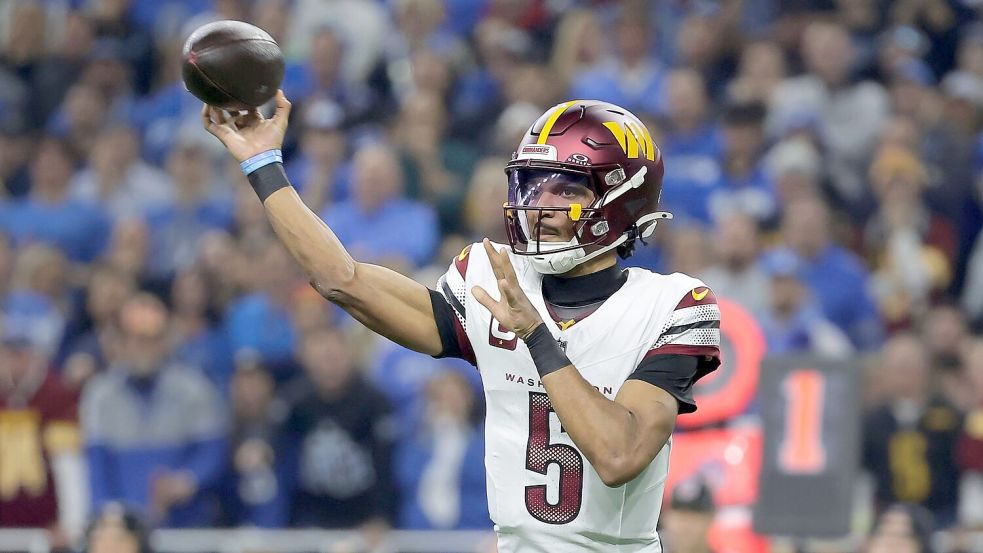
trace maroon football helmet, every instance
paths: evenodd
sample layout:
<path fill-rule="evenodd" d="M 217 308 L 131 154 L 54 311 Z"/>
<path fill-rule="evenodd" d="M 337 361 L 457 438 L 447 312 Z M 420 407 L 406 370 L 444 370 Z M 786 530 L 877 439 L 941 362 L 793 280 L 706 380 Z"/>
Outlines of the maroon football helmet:
<path fill-rule="evenodd" d="M 546 111 L 531 127 L 505 169 L 509 179 L 508 201 L 504 207 L 506 227 L 511 247 L 516 254 L 532 256 L 537 269 L 545 273 L 562 273 L 615 247 L 624 258 L 631 255 L 636 237 L 643 240 L 651 235 L 659 219 L 671 218 L 671 214 L 658 211 L 664 168 L 661 152 L 655 145 L 647 129 L 636 116 L 621 107 L 601 101 L 577 100 L 560 104 Z M 548 212 L 562 212 L 574 222 L 574 238 L 568 242 L 543 242 L 543 224 Z"/>

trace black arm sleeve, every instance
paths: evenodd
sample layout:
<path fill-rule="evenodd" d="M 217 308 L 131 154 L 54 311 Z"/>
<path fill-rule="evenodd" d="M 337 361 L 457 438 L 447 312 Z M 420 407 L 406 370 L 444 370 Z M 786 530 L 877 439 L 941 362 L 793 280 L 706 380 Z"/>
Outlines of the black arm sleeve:
<path fill-rule="evenodd" d="M 716 369 L 719 365 L 719 358 L 713 357 L 676 354 L 664 354 L 646 357 L 628 378 L 643 381 L 658 387 L 670 393 L 679 402 L 679 414 L 695 412 L 697 408 L 692 392 L 693 385 L 701 378 Z"/>
<path fill-rule="evenodd" d="M 442 344 L 442 351 L 434 357 L 438 358 L 451 357 L 469 360 L 460 344 L 456 327 L 460 324 L 453 309 L 441 294 L 433 290 L 429 290 L 433 312 Z"/>

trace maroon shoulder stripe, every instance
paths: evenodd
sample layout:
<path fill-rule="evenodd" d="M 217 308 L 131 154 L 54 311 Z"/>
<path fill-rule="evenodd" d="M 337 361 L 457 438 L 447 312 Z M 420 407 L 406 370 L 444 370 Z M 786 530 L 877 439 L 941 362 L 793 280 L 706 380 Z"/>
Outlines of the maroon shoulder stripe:
<path fill-rule="evenodd" d="M 714 293 L 708 287 L 702 286 L 693 289 L 682 298 L 676 308 L 676 310 L 700 305 L 712 305 L 717 303 Z"/>
<path fill-rule="evenodd" d="M 454 264 L 457 270 L 463 279 L 466 275 L 469 261 L 469 256 L 472 245 L 467 245 L 461 252 L 454 260 Z"/>

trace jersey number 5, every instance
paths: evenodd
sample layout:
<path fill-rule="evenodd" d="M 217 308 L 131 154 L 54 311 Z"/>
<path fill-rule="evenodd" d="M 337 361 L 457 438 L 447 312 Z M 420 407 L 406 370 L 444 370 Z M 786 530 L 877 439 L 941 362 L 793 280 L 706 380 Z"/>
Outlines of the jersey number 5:
<path fill-rule="evenodd" d="M 543 475 L 547 475 L 549 465 L 554 464 L 559 466 L 559 487 L 556 503 L 550 503 L 547 498 L 547 485 L 526 486 L 525 491 L 525 502 L 527 510 L 535 518 L 548 524 L 565 524 L 571 522 L 578 516 L 581 506 L 584 467 L 581 455 L 574 447 L 564 444 L 550 444 L 550 414 L 553 409 L 547 394 L 538 392 L 529 392 L 529 417 L 530 425 L 527 445 L 526 464 L 527 469 Z"/>

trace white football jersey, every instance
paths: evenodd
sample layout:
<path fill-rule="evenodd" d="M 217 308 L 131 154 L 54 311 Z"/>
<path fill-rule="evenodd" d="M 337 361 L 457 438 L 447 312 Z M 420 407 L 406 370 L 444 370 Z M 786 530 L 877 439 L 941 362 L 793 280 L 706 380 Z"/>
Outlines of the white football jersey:
<path fill-rule="evenodd" d="M 475 300 L 470 288 L 479 284 L 495 298 L 499 297 L 496 279 L 483 246 L 479 243 L 462 252 L 439 282 L 438 289 L 455 310 L 468 343 L 482 378 L 486 402 L 486 466 L 489 510 L 501 552 L 579 552 L 588 551 L 661 552 L 662 548 L 656 531 L 668 469 L 671 440 L 635 479 L 619 487 L 609 488 L 563 430 L 524 342 L 493 320 L 490 312 Z M 664 275 L 630 267 L 626 283 L 590 315 L 562 331 L 552 320 L 541 292 L 542 275 L 536 272 L 524 257 L 512 254 L 509 247 L 496 244 L 507 249 L 523 290 L 584 378 L 612 401 L 646 355 L 668 353 L 716 355 L 720 339 L 719 312 L 712 294 L 700 280 L 681 274 Z"/>

